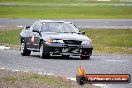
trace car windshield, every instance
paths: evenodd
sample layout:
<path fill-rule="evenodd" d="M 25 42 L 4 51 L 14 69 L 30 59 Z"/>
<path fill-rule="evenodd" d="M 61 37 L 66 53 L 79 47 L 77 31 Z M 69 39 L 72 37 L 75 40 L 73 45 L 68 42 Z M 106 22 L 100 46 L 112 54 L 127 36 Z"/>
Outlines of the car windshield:
<path fill-rule="evenodd" d="M 79 31 L 74 25 L 70 23 L 56 22 L 50 22 L 48 23 L 43 23 L 42 28 L 42 32 L 53 32 L 66 33 L 78 33 Z"/>

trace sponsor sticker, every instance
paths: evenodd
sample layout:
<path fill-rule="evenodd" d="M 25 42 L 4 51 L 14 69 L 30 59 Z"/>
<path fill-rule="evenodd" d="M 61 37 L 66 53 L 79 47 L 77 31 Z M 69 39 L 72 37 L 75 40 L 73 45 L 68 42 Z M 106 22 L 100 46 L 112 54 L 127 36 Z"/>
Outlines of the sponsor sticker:
<path fill-rule="evenodd" d="M 78 74 L 76 75 L 76 79 L 78 84 L 82 85 L 86 83 L 94 84 L 98 83 L 99 84 L 119 84 L 126 83 L 130 83 L 131 79 L 131 76 L 128 74 L 86 74 L 85 70 L 80 66 L 78 69 Z"/>

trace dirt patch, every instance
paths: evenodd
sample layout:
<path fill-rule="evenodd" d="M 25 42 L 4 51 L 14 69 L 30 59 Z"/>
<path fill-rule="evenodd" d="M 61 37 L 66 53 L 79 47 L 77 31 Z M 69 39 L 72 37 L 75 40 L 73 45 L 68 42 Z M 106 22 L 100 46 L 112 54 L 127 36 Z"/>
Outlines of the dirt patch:
<path fill-rule="evenodd" d="M 43 75 L 39 75 L 35 73 L 30 72 L 26 73 L 28 72 L 17 72 L 6 70 L 5 69 L 3 70 L 4 69 L 0 70 L 0 88 L 98 88 L 96 87 L 95 86 L 90 84 L 86 84 L 83 86 L 79 86 L 76 82 L 69 80 L 66 79 L 61 77 L 51 76 Z"/>

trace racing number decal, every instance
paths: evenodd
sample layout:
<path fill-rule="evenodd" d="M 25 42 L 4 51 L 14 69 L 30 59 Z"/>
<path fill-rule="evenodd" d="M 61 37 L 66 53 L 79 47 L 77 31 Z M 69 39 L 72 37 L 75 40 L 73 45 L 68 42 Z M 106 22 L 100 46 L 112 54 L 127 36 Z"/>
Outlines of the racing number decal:
<path fill-rule="evenodd" d="M 33 37 L 32 35 L 31 42 L 34 43 L 35 37 L 34 39 L 34 35 Z"/>

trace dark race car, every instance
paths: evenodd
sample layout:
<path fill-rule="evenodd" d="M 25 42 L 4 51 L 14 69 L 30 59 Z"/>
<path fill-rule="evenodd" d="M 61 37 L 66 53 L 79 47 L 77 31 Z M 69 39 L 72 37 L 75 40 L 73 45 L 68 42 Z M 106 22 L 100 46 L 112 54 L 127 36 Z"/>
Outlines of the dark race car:
<path fill-rule="evenodd" d="M 22 31 L 20 34 L 21 48 L 21 55 L 26 56 L 30 55 L 31 51 L 36 52 L 40 52 L 40 57 L 45 58 L 49 58 L 50 55 L 62 55 L 62 56 L 67 58 L 71 55 L 75 56 L 79 56 L 83 59 L 89 59 L 92 54 L 93 47 L 91 39 L 84 35 L 86 33 L 84 32 L 80 32 L 78 28 L 70 22 L 61 21 L 43 20 L 38 20 L 40 21 L 36 21 L 30 28 L 30 26 L 26 26 Z"/>

